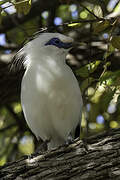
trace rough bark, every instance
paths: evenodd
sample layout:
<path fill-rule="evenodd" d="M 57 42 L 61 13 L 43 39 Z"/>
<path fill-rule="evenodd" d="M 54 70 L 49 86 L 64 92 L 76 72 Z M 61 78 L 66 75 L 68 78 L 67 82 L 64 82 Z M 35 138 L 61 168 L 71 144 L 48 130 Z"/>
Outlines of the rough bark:
<path fill-rule="evenodd" d="M 57 149 L 50 151 L 52 152 L 47 152 L 36 154 L 28 158 L 27 156 L 26 156 L 19 160 L 15 162 L 9 163 L 4 166 L 0 168 L 0 180 L 9 180 L 13 179 L 20 180 L 24 179 L 29 180 L 39 179 L 48 180 L 63 180 L 67 179 L 74 180 L 80 179 L 81 180 L 90 180 L 94 179 L 98 180 L 109 179 L 120 180 L 120 129 L 111 130 L 107 132 L 102 133 L 96 136 L 92 136 L 86 139 L 88 151 L 85 147 L 85 144 L 81 140 L 77 140 L 72 144 L 68 146 L 64 146 Z"/>

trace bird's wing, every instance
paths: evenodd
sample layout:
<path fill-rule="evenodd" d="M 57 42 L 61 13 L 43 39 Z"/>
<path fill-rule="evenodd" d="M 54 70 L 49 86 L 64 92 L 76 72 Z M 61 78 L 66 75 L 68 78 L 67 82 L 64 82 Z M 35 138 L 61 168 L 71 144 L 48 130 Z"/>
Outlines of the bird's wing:
<path fill-rule="evenodd" d="M 10 72 L 11 71 L 15 71 L 13 72 L 18 71 L 19 71 L 23 69 L 26 69 L 25 65 L 24 64 L 24 63 L 26 59 L 26 55 L 24 51 L 24 48 L 23 48 L 19 50 L 13 58 L 9 65 Z"/>

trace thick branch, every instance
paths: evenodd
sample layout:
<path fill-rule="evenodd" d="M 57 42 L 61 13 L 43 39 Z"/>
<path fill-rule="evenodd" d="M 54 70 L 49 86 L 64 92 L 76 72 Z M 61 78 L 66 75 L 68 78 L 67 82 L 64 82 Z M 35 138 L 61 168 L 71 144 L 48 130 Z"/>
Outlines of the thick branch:
<path fill-rule="evenodd" d="M 85 148 L 83 141 L 77 140 L 72 144 L 67 147 L 63 147 L 53 150 L 49 152 L 42 153 L 29 158 L 24 156 L 21 160 L 7 164 L 0 169 L 0 179 L 8 180 L 11 179 L 30 179 L 28 180 L 36 179 L 51 180 L 49 179 L 56 180 L 62 180 L 67 179 L 74 180 L 78 179 L 82 180 L 95 179 L 99 180 L 108 179 L 116 179 L 116 180 L 120 179 L 120 129 L 110 130 L 109 132 L 105 132 L 96 136 L 90 137 L 87 139 L 88 147 L 88 152 Z"/>

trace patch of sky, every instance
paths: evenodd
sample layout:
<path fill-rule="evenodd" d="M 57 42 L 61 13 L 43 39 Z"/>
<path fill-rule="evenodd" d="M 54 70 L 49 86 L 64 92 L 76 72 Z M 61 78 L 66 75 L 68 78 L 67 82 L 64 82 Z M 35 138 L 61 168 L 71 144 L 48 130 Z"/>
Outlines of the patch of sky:
<path fill-rule="evenodd" d="M 78 17 L 78 11 L 75 11 L 71 13 L 73 19 L 77 19 Z"/>
<path fill-rule="evenodd" d="M 96 124 L 94 123 L 89 123 L 89 125 L 88 125 L 90 129 L 96 129 Z"/>
<path fill-rule="evenodd" d="M 110 0 L 107 6 L 107 10 L 110 11 L 112 11 L 115 6 L 119 0 Z"/>
<path fill-rule="evenodd" d="M 3 8 L 5 8 L 5 11 L 10 14 L 12 14 L 16 13 L 16 9 L 15 8 L 12 4 L 13 3 L 7 2 L 2 5 L 0 6 Z"/>
<path fill-rule="evenodd" d="M 58 26 L 56 25 L 61 25 L 63 21 L 62 22 L 62 18 L 58 17 L 55 17 L 54 22 L 55 25 Z"/>
<path fill-rule="evenodd" d="M 115 112 L 116 110 L 116 104 L 112 103 L 114 104 L 110 104 L 108 107 L 107 112 L 111 114 Z"/>
<path fill-rule="evenodd" d="M 4 50 L 5 54 L 9 54 L 13 51 L 9 50 L 5 50 L 5 52 Z"/>
<path fill-rule="evenodd" d="M 3 32 L 1 35 L 0 33 L 0 45 L 3 46 L 6 44 L 6 40 L 5 35 Z"/>
<path fill-rule="evenodd" d="M 41 16 L 45 19 L 47 19 L 49 14 L 49 12 L 47 11 L 43 11 L 45 12 L 42 12 Z"/>
<path fill-rule="evenodd" d="M 109 38 L 109 34 L 108 33 L 104 33 L 103 36 L 104 39 L 108 39 Z"/>
<path fill-rule="evenodd" d="M 104 122 L 104 117 L 102 115 L 98 115 L 96 119 L 96 122 L 99 124 L 103 124 Z"/>
<path fill-rule="evenodd" d="M 69 6 L 69 10 L 72 12 L 75 12 L 77 10 L 77 6 L 74 4 L 73 4 Z"/>
<path fill-rule="evenodd" d="M 89 112 L 91 108 L 91 104 L 87 104 L 86 107 L 87 111 Z"/>

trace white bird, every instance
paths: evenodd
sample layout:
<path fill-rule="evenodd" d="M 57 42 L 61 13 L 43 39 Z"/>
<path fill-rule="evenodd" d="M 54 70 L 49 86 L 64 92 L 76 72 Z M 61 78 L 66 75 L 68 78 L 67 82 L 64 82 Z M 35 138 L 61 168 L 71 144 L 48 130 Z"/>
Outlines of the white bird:
<path fill-rule="evenodd" d="M 27 121 L 28 125 L 37 138 L 37 139 L 42 138 L 43 141 L 49 140 L 48 149 L 56 147 L 65 143 L 70 134 L 73 134 L 77 125 L 81 122 L 82 100 L 80 89 L 77 81 L 72 71 L 65 61 L 66 56 L 68 52 L 72 46 L 73 39 L 64 35 L 57 33 L 42 33 L 35 38 L 24 46 L 21 52 L 25 52 L 26 56 L 24 64 L 26 65 L 26 70 L 22 80 L 21 89 L 21 103 L 26 121 Z"/>

